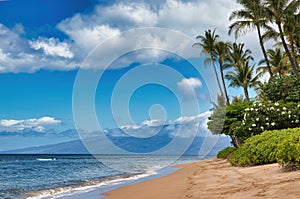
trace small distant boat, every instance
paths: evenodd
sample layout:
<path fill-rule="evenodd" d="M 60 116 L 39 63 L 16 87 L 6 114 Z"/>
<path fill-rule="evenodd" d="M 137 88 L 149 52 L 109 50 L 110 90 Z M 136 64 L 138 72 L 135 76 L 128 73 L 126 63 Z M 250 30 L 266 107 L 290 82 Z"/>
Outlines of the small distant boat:
<path fill-rule="evenodd" d="M 55 158 L 36 158 L 36 160 L 41 161 L 54 161 L 57 159 Z"/>

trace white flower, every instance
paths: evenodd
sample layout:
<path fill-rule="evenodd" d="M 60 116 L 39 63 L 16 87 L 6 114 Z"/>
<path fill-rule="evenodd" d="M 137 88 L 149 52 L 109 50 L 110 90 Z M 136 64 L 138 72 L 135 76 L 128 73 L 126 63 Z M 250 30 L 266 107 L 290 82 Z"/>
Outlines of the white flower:
<path fill-rule="evenodd" d="M 283 111 L 281 114 L 284 115 L 286 112 Z"/>
<path fill-rule="evenodd" d="M 267 125 L 269 125 L 268 121 L 266 124 Z"/>
<path fill-rule="evenodd" d="M 250 131 L 253 129 L 249 128 L 247 129 Z"/>
<path fill-rule="evenodd" d="M 258 109 L 255 109 L 255 111 L 258 111 Z"/>
<path fill-rule="evenodd" d="M 273 126 L 276 124 L 273 122 L 270 124 Z"/>
<path fill-rule="evenodd" d="M 269 120 L 268 116 L 267 118 L 266 116 L 266 120 Z"/>
<path fill-rule="evenodd" d="M 270 110 L 274 110 L 274 107 L 270 107 Z"/>
<path fill-rule="evenodd" d="M 283 110 L 287 110 L 286 107 L 283 107 Z"/>
<path fill-rule="evenodd" d="M 291 118 L 291 115 L 288 115 L 288 118 Z"/>
<path fill-rule="evenodd" d="M 273 105 L 278 106 L 279 106 L 279 103 L 277 102 Z"/>
<path fill-rule="evenodd" d="M 252 124 L 252 127 L 256 127 L 256 124 Z"/>
<path fill-rule="evenodd" d="M 249 109 L 252 111 L 255 109 L 253 108 Z"/>
<path fill-rule="evenodd" d="M 263 130 L 264 130 L 264 127 L 263 126 L 259 127 Z"/>
<path fill-rule="evenodd" d="M 259 121 L 259 118 L 256 118 L 256 121 Z"/>
<path fill-rule="evenodd" d="M 262 106 L 262 102 L 261 104 L 260 102 L 258 106 Z"/>
<path fill-rule="evenodd" d="M 245 111 L 249 111 L 251 109 L 247 108 L 246 107 Z"/>
<path fill-rule="evenodd" d="M 299 120 L 296 120 L 295 123 L 299 123 Z"/>

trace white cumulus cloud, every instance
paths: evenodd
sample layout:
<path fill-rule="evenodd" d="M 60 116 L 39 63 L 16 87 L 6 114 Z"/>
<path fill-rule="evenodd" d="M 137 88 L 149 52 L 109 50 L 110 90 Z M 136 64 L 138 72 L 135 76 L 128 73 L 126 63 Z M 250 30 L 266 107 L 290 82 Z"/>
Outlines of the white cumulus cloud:
<path fill-rule="evenodd" d="M 46 126 L 48 126 L 57 125 L 61 123 L 61 120 L 56 119 L 52 117 L 44 116 L 45 117 L 38 118 L 34 118 L 23 120 L 5 119 L 1 119 L 0 122 L 0 131 L 7 132 L 12 132 L 16 133 L 17 132 L 21 132 L 25 130 L 33 130 L 39 132 L 44 132 Z"/>
<path fill-rule="evenodd" d="M 202 83 L 198 78 L 194 78 L 192 77 L 190 78 L 185 78 L 178 82 L 177 81 L 177 86 L 179 90 L 180 90 L 183 95 L 184 99 L 190 100 L 195 99 L 197 98 L 198 94 L 197 90 L 201 88 L 202 88 Z"/>
<path fill-rule="evenodd" d="M 77 58 L 73 54 L 70 43 L 64 42 L 60 42 L 55 38 L 41 38 L 36 41 L 30 39 L 26 39 L 20 35 L 24 32 L 22 24 L 18 24 L 14 27 L 10 29 L 2 24 L 0 22 L 0 73 L 13 72 L 34 72 L 41 69 L 45 69 L 68 70 L 73 69 L 79 66 Z"/>
<path fill-rule="evenodd" d="M 82 66 L 86 68 L 92 67 L 101 68 L 107 67 L 96 63 L 107 63 L 106 57 L 117 57 L 122 55 L 123 49 L 130 49 L 133 51 L 142 45 L 147 46 L 152 49 L 142 51 L 118 60 L 118 65 L 111 68 L 118 68 L 127 66 L 134 62 L 146 63 L 149 62 L 158 62 L 173 56 L 172 54 L 157 50 L 152 48 L 156 47 L 160 49 L 180 49 L 179 53 L 182 51 L 187 58 L 199 56 L 199 51 L 191 47 L 194 42 L 179 42 L 177 37 L 173 35 L 156 34 L 156 36 L 150 32 L 141 34 L 135 34 L 130 37 L 122 37 L 122 32 L 134 28 L 153 27 L 168 28 L 185 34 L 192 40 L 199 34 L 203 34 L 206 29 L 218 27 L 218 29 L 227 39 L 228 18 L 231 12 L 236 6 L 236 2 L 223 0 L 213 1 L 206 0 L 202 1 L 190 1 L 169 0 L 151 3 L 144 1 L 117 1 L 113 4 L 106 6 L 100 5 L 95 8 L 94 12 L 87 14 L 77 14 L 70 18 L 67 18 L 57 25 L 60 30 L 64 32 L 73 40 L 75 45 L 85 54 L 109 38 L 113 38 L 108 46 L 102 47 L 106 50 L 101 51 L 93 58 L 96 60 L 90 60 L 89 66 Z"/>
<path fill-rule="evenodd" d="M 55 27 L 64 33 L 68 38 L 61 42 L 58 38 L 50 37 L 27 38 L 20 36 L 25 33 L 26 29 L 22 24 L 18 24 L 14 27 L 8 28 L 0 23 L 0 72 L 34 72 L 41 69 L 70 70 L 78 67 L 92 49 L 110 38 L 113 38 L 109 46 L 105 46 L 105 51 L 96 58 L 92 64 L 105 62 L 106 56 L 120 56 L 123 49 L 130 49 L 133 51 L 142 45 L 150 48 L 121 59 L 118 66 L 114 66 L 114 68 L 125 67 L 135 62 L 145 63 L 150 62 L 160 62 L 173 55 L 153 48 L 168 49 L 178 49 L 188 58 L 199 56 L 199 49 L 192 48 L 189 42 L 185 43 L 177 42 L 178 37 L 155 34 L 150 32 L 140 35 L 134 35 L 130 38 L 123 38 L 121 33 L 133 28 L 155 27 L 171 29 L 186 35 L 195 43 L 195 36 L 204 34 L 204 30 L 217 28 L 217 32 L 222 39 L 234 41 L 234 38 L 227 36 L 228 27 L 231 22 L 227 19 L 232 12 L 240 7 L 235 0 L 191 0 L 187 1 L 179 0 L 152 1 L 122 0 L 118 0 L 107 5 L 99 4 L 92 11 L 83 13 L 78 13 L 59 22 Z M 262 58 L 261 54 L 255 34 L 251 34 L 238 40 L 246 43 L 254 53 L 255 57 Z M 104 69 L 103 65 L 96 65 L 97 68 Z"/>
<path fill-rule="evenodd" d="M 159 120 L 145 120 L 140 124 L 136 124 L 121 126 L 120 129 L 108 130 L 106 132 L 108 135 L 117 137 L 123 135 L 133 136 L 143 138 L 150 137 L 160 133 L 166 134 L 171 137 L 180 136 L 178 137 L 183 137 L 187 138 L 193 136 L 211 136 L 211 133 L 207 130 L 207 124 L 208 118 L 211 114 L 210 110 L 206 112 L 202 113 L 195 116 L 183 116 L 178 118 L 174 120 L 165 121 Z"/>
<path fill-rule="evenodd" d="M 38 40 L 29 42 L 32 48 L 39 51 L 41 48 L 46 55 L 54 56 L 58 56 L 66 58 L 73 58 L 74 56 L 75 55 L 71 52 L 69 44 L 68 44 L 65 42 L 59 42 L 59 40 L 52 37 L 53 38 L 46 39 L 48 38 L 39 38 Z"/>

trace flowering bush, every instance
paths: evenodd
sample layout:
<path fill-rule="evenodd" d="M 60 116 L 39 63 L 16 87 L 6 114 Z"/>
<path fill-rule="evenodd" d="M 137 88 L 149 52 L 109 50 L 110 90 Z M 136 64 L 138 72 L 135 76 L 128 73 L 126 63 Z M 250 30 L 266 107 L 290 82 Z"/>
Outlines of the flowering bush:
<path fill-rule="evenodd" d="M 273 103 L 267 102 L 254 103 L 244 110 L 244 115 L 243 120 L 239 122 L 232 124 L 235 126 L 232 126 L 233 130 L 236 135 L 244 135 L 244 137 L 250 137 L 254 135 L 259 134 L 266 130 L 278 130 L 282 129 L 300 127 L 300 103 L 291 102 L 289 103 L 284 103 L 281 101 Z"/>
<path fill-rule="evenodd" d="M 224 107 L 218 107 L 220 108 L 214 110 L 212 114 L 209 118 L 209 120 L 207 124 L 208 125 L 208 129 L 214 134 L 224 134 L 230 136 L 232 140 L 232 144 L 237 147 L 238 147 L 240 141 L 240 137 L 233 132 L 231 127 L 236 126 L 235 123 L 242 120 L 244 116 L 245 109 L 250 106 L 253 102 L 234 102 L 236 103 L 232 103 L 230 106 Z"/>

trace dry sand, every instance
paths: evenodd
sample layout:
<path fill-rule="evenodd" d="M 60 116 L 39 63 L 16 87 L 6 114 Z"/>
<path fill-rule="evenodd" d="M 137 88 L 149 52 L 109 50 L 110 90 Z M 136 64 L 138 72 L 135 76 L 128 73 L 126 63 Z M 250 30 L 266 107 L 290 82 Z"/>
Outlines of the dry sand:
<path fill-rule="evenodd" d="M 274 164 L 252 167 L 233 167 L 224 160 L 214 158 L 197 162 L 184 164 L 175 166 L 181 169 L 169 175 L 159 178 L 120 188 L 111 192 L 107 193 L 105 199 L 188 199 L 192 198 L 197 199 L 219 199 L 223 198 L 230 199 L 234 198 L 238 199 L 243 198 L 257 198 L 280 199 L 284 198 L 293 199 L 300 199 L 300 171 L 284 172 L 279 168 L 278 164 Z"/>

